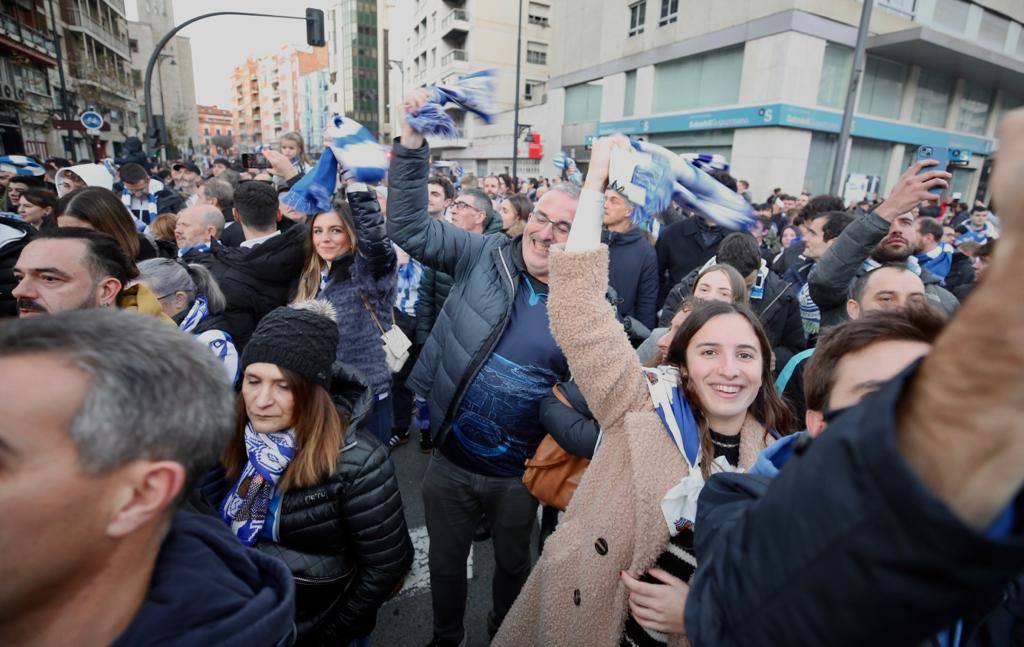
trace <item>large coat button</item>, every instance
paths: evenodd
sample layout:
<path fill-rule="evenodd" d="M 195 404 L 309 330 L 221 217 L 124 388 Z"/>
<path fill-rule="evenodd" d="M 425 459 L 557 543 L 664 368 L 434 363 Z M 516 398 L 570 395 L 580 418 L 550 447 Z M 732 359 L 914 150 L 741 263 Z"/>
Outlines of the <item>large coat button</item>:
<path fill-rule="evenodd" d="M 579 589 L 575 589 L 573 593 L 573 601 L 576 606 L 580 606 L 581 602 L 581 593 Z"/>
<path fill-rule="evenodd" d="M 596 541 L 594 545 L 596 552 L 600 555 L 606 555 L 608 551 L 608 543 L 603 537 L 599 537 Z"/>

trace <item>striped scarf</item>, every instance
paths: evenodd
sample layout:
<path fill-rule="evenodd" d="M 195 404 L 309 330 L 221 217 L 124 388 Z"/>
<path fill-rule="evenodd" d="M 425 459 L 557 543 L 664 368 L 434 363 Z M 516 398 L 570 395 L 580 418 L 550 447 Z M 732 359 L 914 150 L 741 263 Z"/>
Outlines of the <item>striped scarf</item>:
<path fill-rule="evenodd" d="M 151 223 L 158 215 L 157 202 L 155 194 L 149 192 L 146 199 L 146 208 L 140 219 L 139 212 L 132 209 L 133 196 L 127 188 L 123 188 L 121 196 L 122 202 L 133 216 L 138 231 L 144 231 L 147 225 Z"/>
<path fill-rule="evenodd" d="M 443 110 L 443 106 L 450 103 L 478 116 L 486 123 L 492 123 L 494 109 L 492 103 L 495 90 L 495 72 L 491 70 L 482 70 L 458 78 L 452 84 L 426 87 L 430 94 L 428 102 L 415 111 L 406 114 L 406 121 L 413 130 L 422 134 L 452 138 L 458 136 L 458 131 L 451 117 Z"/>
<path fill-rule="evenodd" d="M 293 429 L 275 433 L 257 433 L 248 422 L 244 431 L 247 461 L 239 477 L 222 504 L 220 510 L 221 517 L 230 527 L 233 533 L 246 545 L 254 545 L 262 532 L 270 505 L 282 476 L 295 454 L 296 442 Z"/>
<path fill-rule="evenodd" d="M 395 307 L 410 316 L 415 316 L 415 306 L 418 296 L 418 288 L 423 272 L 422 264 L 411 258 L 406 263 L 398 268 L 395 296 Z"/>
<path fill-rule="evenodd" d="M 0 172 L 7 173 L 14 175 L 39 177 L 45 175 L 45 168 L 33 158 L 22 155 L 8 155 L 4 156 L 0 156 Z"/>

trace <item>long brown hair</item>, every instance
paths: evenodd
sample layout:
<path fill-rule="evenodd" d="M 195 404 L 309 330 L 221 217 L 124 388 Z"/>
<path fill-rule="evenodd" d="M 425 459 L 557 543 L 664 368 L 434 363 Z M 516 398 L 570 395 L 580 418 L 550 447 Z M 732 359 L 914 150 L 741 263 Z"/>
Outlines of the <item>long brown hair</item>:
<path fill-rule="evenodd" d="M 348 424 L 347 416 L 338 410 L 327 391 L 321 386 L 289 370 L 279 366 L 294 398 L 293 419 L 291 423 L 296 438 L 296 453 L 284 473 L 278 487 L 282 491 L 294 488 L 310 487 L 320 483 L 334 472 Z M 248 417 L 243 396 L 240 392 L 236 398 L 235 417 L 235 431 L 228 443 L 221 458 L 229 483 L 237 479 L 247 460 L 244 437 Z"/>
<path fill-rule="evenodd" d="M 749 300 L 748 289 L 742 276 L 733 266 L 726 264 L 714 264 L 703 269 L 698 275 L 693 284 L 691 293 L 695 293 L 698 284 L 703 277 L 712 272 L 720 272 L 725 275 L 729 283 L 732 293 L 732 301 L 749 305 Z"/>
<path fill-rule="evenodd" d="M 667 363 L 680 368 L 680 386 L 692 409 L 698 423 L 702 456 L 711 458 L 702 461 L 701 467 L 705 480 L 710 474 L 710 468 L 714 455 L 707 417 L 702 404 L 691 384 L 686 364 L 686 351 L 693 337 L 714 318 L 721 315 L 738 314 L 745 318 L 753 329 L 762 353 L 762 383 L 755 399 L 748 409 L 748 413 L 765 427 L 766 441 L 772 430 L 783 435 L 790 433 L 792 424 L 792 413 L 775 388 L 771 365 L 772 348 L 757 316 L 750 307 L 742 303 L 729 303 L 718 301 L 703 301 L 697 303 L 693 311 L 686 319 L 671 343 L 666 358 Z"/>
<path fill-rule="evenodd" d="M 133 263 L 138 260 L 139 250 L 139 239 L 132 215 L 122 202 L 112 191 L 99 187 L 86 187 L 73 190 L 59 199 L 54 217 L 69 216 L 88 223 L 92 229 L 112 236 Z"/>
<path fill-rule="evenodd" d="M 305 261 L 303 270 L 300 276 L 296 293 L 293 302 L 316 298 L 320 286 L 321 276 L 328 266 L 326 261 L 319 256 L 313 243 L 313 231 L 316 219 L 329 211 L 314 215 L 308 222 L 305 249 Z M 355 251 L 357 239 L 352 220 L 351 210 L 346 200 L 339 198 L 334 200 L 333 211 L 338 215 L 349 238 L 351 251 Z"/>

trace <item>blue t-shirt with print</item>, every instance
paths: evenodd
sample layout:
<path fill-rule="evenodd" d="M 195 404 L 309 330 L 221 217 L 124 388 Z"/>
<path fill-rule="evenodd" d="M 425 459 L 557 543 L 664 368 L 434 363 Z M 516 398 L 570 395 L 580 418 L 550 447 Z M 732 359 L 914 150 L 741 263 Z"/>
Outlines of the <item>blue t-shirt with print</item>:
<path fill-rule="evenodd" d="M 550 333 L 547 309 L 547 286 L 524 276 L 521 280 L 506 329 L 493 350 L 467 388 L 442 451 L 452 462 L 475 473 L 491 476 L 522 476 L 526 459 L 532 456 L 545 433 L 539 422 L 540 400 L 549 393 L 553 385 L 569 375 L 566 359 Z"/>

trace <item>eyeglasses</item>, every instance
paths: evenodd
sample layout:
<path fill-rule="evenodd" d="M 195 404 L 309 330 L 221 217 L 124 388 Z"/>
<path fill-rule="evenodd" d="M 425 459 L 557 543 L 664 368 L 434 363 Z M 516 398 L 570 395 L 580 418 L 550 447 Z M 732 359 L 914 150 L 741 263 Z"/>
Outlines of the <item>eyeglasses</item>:
<path fill-rule="evenodd" d="M 454 201 L 451 208 L 455 209 L 468 208 L 477 211 L 482 211 L 470 203 L 463 201 Z"/>
<path fill-rule="evenodd" d="M 562 235 L 568 235 L 571 229 L 571 223 L 563 221 L 554 221 L 541 212 L 536 210 L 535 210 L 529 215 L 533 220 L 543 228 L 550 224 L 556 232 Z"/>

